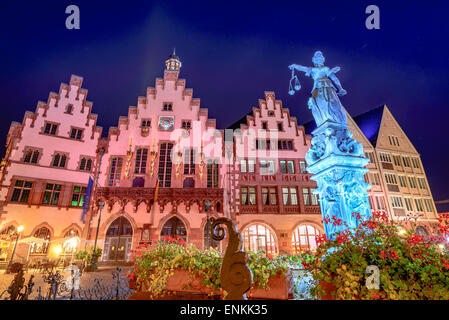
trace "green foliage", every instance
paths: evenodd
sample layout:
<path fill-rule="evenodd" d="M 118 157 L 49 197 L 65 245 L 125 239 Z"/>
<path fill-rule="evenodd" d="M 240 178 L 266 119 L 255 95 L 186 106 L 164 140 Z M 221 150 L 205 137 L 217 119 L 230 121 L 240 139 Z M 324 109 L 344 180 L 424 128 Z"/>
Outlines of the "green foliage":
<path fill-rule="evenodd" d="M 134 253 L 134 269 L 130 276 L 135 280 L 136 285 L 140 290 L 150 292 L 154 298 L 162 295 L 165 291 L 167 280 L 173 273 L 175 269 L 187 270 L 191 276 L 199 276 L 202 280 L 202 284 L 209 288 L 216 290 L 220 290 L 220 270 L 222 262 L 222 254 L 218 251 L 212 248 L 205 250 L 200 250 L 193 245 L 189 245 L 184 242 L 174 241 L 170 242 L 161 242 L 155 247 L 150 249 L 145 247 L 137 249 Z M 298 263 L 303 260 L 300 256 L 292 257 L 287 256 L 267 257 L 265 251 L 262 250 L 255 252 L 250 251 L 248 265 L 252 271 L 253 275 L 253 286 L 257 288 L 268 288 L 268 282 L 270 277 L 278 274 L 283 275 L 292 263 Z"/>
<path fill-rule="evenodd" d="M 93 247 L 91 246 L 92 247 L 88 247 L 87 250 L 80 250 L 75 253 L 75 255 L 76 259 L 81 260 L 88 263 L 92 262 L 92 259 Z M 93 262 L 98 262 L 98 260 L 102 253 L 102 249 L 98 248 L 96 248 L 94 256 L 94 260 Z"/>

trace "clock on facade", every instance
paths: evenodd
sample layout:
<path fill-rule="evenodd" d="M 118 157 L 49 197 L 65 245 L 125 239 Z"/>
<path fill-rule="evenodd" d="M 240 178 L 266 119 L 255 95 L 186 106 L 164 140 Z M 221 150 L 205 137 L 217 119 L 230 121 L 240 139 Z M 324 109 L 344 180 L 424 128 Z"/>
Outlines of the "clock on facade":
<path fill-rule="evenodd" d="M 174 126 L 174 116 L 160 116 L 159 119 L 158 126 L 160 130 L 172 130 Z"/>

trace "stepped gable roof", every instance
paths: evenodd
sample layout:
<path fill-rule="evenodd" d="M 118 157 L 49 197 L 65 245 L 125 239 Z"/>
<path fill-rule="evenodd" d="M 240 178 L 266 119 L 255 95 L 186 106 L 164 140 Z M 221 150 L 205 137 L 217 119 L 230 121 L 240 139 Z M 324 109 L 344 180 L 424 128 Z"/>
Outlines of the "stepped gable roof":
<path fill-rule="evenodd" d="M 243 124 L 247 125 L 247 116 L 251 116 L 252 115 L 252 111 L 250 111 L 240 119 L 226 128 L 227 129 L 231 129 L 235 130 L 236 129 L 240 129 L 240 125 Z"/>

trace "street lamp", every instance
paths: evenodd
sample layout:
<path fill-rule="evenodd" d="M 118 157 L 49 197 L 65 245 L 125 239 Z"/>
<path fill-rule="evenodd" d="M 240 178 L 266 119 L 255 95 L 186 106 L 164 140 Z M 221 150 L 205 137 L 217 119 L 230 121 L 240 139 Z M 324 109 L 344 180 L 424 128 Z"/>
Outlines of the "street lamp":
<path fill-rule="evenodd" d="M 20 234 L 24 229 L 23 225 L 19 225 L 21 226 L 18 226 L 16 233 L 15 231 L 16 239 L 13 250 L 10 261 L 9 262 L 8 266 L 6 270 L 6 273 L 10 273 L 10 266 L 12 265 L 16 249 L 18 241 L 20 237 Z"/>
<path fill-rule="evenodd" d="M 97 264 L 96 249 L 98 237 L 99 229 L 100 228 L 101 216 L 102 210 L 105 204 L 106 203 L 102 201 L 98 203 L 99 211 L 98 221 L 97 226 L 96 233 L 93 250 L 92 255 L 91 265 L 93 271 L 97 271 Z"/>

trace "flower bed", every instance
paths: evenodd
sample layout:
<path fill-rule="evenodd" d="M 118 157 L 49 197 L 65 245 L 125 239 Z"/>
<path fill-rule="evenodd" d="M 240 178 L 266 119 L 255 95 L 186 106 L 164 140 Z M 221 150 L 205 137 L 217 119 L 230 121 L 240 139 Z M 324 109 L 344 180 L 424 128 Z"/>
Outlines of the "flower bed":
<path fill-rule="evenodd" d="M 374 213 L 373 218 L 360 224 L 356 230 L 340 232 L 333 240 L 327 240 L 323 235 L 316 238 L 319 245 L 316 254 L 316 258 L 304 266 L 311 272 L 319 283 L 314 289 L 314 293 L 323 299 L 415 299 L 449 299 L 449 259 L 443 235 L 434 237 L 424 237 L 416 234 L 412 231 L 407 232 L 399 225 L 388 220 L 385 214 Z M 379 288 L 370 280 L 376 277 L 366 270 L 379 269 Z M 324 222 L 338 224 L 342 222 L 334 217 L 327 217 Z M 358 218 L 357 212 L 353 215 Z"/>
<path fill-rule="evenodd" d="M 167 295 L 169 291 L 226 296 L 220 287 L 220 271 L 222 260 L 221 253 L 213 249 L 201 250 L 178 239 L 166 239 L 153 248 L 141 248 L 135 251 L 133 258 L 135 262 L 133 273 L 129 276 L 135 284 L 137 291 L 148 293 L 148 298 L 157 299 Z M 253 273 L 253 286 L 246 296 L 252 299 L 288 299 L 293 297 L 293 284 L 288 262 L 289 260 L 284 256 L 274 257 L 267 257 L 264 251 L 250 252 L 248 265 Z"/>

